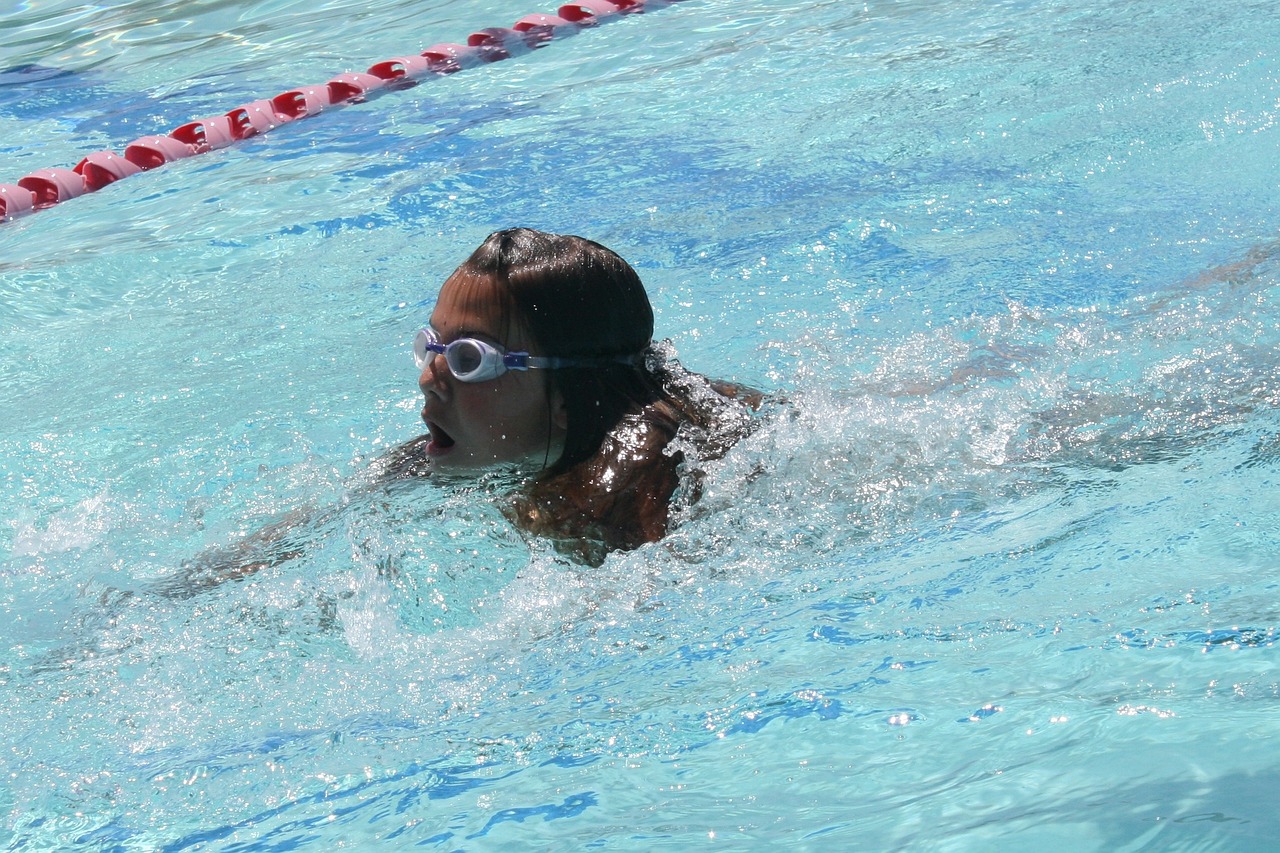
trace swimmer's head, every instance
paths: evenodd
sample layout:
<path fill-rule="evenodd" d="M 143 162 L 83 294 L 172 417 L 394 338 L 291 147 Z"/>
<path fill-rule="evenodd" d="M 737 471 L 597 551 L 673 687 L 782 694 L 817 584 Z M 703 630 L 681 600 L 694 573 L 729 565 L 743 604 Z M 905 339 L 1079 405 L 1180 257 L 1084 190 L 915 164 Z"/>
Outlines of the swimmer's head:
<path fill-rule="evenodd" d="M 591 455 L 627 410 L 655 399 L 654 387 L 644 371 L 642 355 L 653 338 L 653 311 L 638 274 L 620 256 L 598 243 L 576 236 L 558 235 L 520 228 L 494 232 L 447 280 L 440 294 L 471 313 L 488 315 L 502 344 L 510 349 L 517 340 L 534 356 L 580 360 L 577 366 L 527 373 L 543 382 L 555 452 L 546 453 L 549 474 L 562 471 Z"/>
<path fill-rule="evenodd" d="M 508 296 L 507 308 L 540 346 L 544 356 L 609 360 L 639 354 L 649 345 L 653 331 L 653 312 L 638 274 L 628 263 L 611 250 L 595 242 L 576 236 L 550 234 L 520 227 L 493 233 L 457 271 L 496 282 Z"/>

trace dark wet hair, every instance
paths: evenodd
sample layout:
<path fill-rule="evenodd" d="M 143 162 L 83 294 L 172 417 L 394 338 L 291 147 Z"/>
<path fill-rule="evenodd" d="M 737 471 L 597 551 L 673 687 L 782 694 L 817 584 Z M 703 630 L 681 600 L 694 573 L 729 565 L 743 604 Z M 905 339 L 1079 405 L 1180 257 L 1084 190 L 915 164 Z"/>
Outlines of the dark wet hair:
<path fill-rule="evenodd" d="M 508 298 L 507 312 L 528 332 L 540 355 L 590 360 L 590 364 L 552 371 L 550 388 L 563 395 L 568 423 L 562 456 L 548 467 L 544 475 L 556 475 L 591 456 L 624 415 L 664 396 L 657 379 L 648 372 L 643 357 L 653 340 L 653 311 L 637 272 L 615 252 L 593 241 L 578 236 L 550 234 L 522 227 L 492 233 L 454 273 L 486 278 L 495 283 Z"/>

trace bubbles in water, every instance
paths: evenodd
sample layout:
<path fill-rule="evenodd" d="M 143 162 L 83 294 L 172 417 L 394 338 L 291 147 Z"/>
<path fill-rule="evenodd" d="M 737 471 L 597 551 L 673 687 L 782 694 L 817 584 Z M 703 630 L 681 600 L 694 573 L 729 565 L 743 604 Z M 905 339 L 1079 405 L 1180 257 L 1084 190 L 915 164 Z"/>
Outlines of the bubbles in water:
<path fill-rule="evenodd" d="M 44 522 L 43 528 L 35 521 L 11 521 L 14 531 L 11 553 L 16 557 L 31 557 L 63 553 L 87 548 L 97 543 L 116 522 L 119 510 L 109 492 L 105 490 L 81 501 L 77 505 L 56 512 Z"/>

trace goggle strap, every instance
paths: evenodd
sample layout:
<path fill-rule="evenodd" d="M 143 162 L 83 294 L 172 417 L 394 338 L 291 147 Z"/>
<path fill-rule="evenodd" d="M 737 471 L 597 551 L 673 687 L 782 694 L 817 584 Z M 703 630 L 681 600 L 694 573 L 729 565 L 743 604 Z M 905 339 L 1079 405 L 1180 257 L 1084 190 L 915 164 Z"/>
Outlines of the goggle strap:
<path fill-rule="evenodd" d="M 633 366 L 638 363 L 639 355 L 630 355 L 610 357 L 579 358 L 563 357 L 539 357 L 531 356 L 526 353 L 507 353 L 504 357 L 504 363 L 510 369 L 527 369 L 531 368 L 550 369 L 557 369 L 570 367 L 599 366 L 611 364 L 623 364 Z M 518 363 L 512 363 L 512 359 L 518 359 Z"/>

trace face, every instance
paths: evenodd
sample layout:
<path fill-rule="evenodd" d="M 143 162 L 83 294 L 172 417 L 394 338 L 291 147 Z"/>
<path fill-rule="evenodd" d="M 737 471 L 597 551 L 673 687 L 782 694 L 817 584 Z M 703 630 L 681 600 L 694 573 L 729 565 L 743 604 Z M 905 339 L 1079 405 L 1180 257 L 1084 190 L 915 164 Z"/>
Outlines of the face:
<path fill-rule="evenodd" d="M 431 357 L 420 374 L 419 385 L 424 395 L 422 417 L 432 437 L 426 448 L 434 467 L 480 468 L 498 463 L 525 462 L 538 466 L 555 462 L 562 448 L 565 429 L 563 405 L 558 392 L 548 397 L 548 370 L 510 370 L 495 379 L 476 383 L 462 382 L 452 375 L 442 354 Z M 540 355 L 519 322 L 506 323 L 497 286 L 488 279 L 456 274 L 444 283 L 429 323 L 445 345 L 461 337 L 475 338 L 510 351 L 525 351 Z"/>

